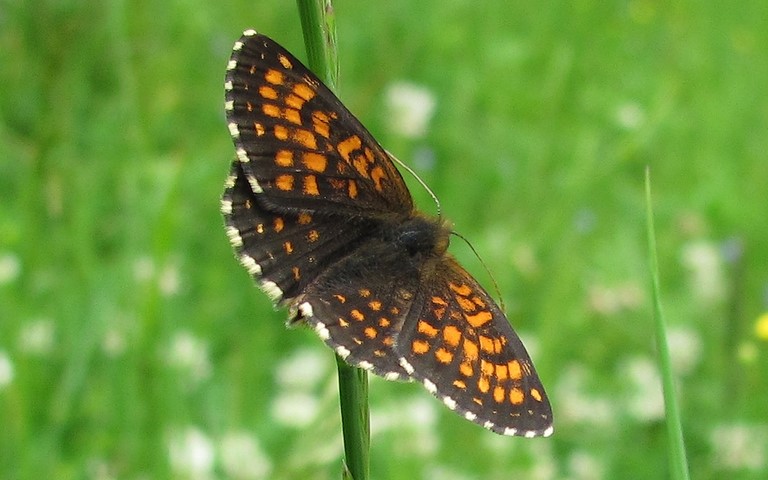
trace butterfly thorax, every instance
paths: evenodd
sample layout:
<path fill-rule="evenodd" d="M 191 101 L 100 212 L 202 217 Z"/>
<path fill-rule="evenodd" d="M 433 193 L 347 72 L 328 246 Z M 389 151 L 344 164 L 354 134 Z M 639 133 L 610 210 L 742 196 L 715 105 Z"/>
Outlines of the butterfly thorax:
<path fill-rule="evenodd" d="M 440 257 L 447 251 L 451 229 L 450 222 L 443 219 L 437 219 L 424 216 L 420 214 L 415 214 L 406 221 L 390 224 L 383 234 L 385 240 L 391 241 L 405 249 L 411 257 L 428 257 L 433 256 Z"/>

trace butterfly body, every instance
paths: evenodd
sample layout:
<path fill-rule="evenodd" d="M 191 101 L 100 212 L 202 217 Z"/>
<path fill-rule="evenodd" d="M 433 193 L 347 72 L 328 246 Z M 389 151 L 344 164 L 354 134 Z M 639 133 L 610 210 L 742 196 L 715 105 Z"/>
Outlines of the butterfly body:
<path fill-rule="evenodd" d="M 221 203 L 228 235 L 241 263 L 276 304 L 289 307 L 289 323 L 305 322 L 347 362 L 389 379 L 417 380 L 454 411 L 495 432 L 508 435 L 537 436 L 551 434 L 551 408 L 525 348 L 492 298 L 447 252 L 451 227 L 444 219 L 429 218 L 416 210 L 403 180 L 389 155 L 328 88 L 292 55 L 269 38 L 248 30 L 236 44 L 227 69 L 225 108 L 236 151 Z"/>

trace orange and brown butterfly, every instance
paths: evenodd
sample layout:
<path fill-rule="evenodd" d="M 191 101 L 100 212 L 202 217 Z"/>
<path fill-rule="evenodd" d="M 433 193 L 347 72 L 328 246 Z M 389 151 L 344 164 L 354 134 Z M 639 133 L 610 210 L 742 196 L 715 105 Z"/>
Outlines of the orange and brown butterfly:
<path fill-rule="evenodd" d="M 532 437 L 552 434 L 552 407 L 526 350 L 495 301 L 447 252 L 451 225 L 442 220 L 429 218 L 415 210 L 410 193 L 389 155 L 340 101 L 310 70 L 272 39 L 248 29 L 236 43 L 226 71 L 225 110 L 236 152 L 221 201 L 227 233 L 240 261 L 275 304 L 289 307 L 290 322 L 306 322 L 344 361 L 389 379 L 416 379 L 454 412 L 499 434 Z"/>

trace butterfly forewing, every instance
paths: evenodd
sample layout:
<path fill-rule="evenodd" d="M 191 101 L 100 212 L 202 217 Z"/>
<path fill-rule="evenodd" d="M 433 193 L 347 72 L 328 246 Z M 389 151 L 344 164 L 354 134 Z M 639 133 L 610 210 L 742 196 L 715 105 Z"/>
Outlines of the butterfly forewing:
<path fill-rule="evenodd" d="M 412 201 L 401 176 L 379 144 L 328 88 L 296 58 L 269 38 L 249 31 L 237 42 L 229 63 L 225 83 L 227 120 L 235 142 L 237 155 L 255 192 L 262 193 L 265 206 L 284 211 L 292 209 L 347 214 L 408 214 L 412 209 Z"/>

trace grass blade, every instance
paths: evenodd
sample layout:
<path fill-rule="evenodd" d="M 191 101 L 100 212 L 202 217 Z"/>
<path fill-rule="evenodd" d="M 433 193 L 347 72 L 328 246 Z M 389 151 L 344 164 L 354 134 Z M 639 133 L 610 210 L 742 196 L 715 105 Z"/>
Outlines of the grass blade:
<path fill-rule="evenodd" d="M 679 410 L 675 392 L 674 377 L 671 365 L 665 325 L 660 297 L 658 261 L 652 208 L 651 193 L 650 168 L 646 167 L 645 184 L 647 220 L 647 229 L 654 319 L 658 361 L 662 379 L 666 418 L 669 458 L 671 474 L 670 478 L 677 480 L 687 480 L 689 475 Z"/>

